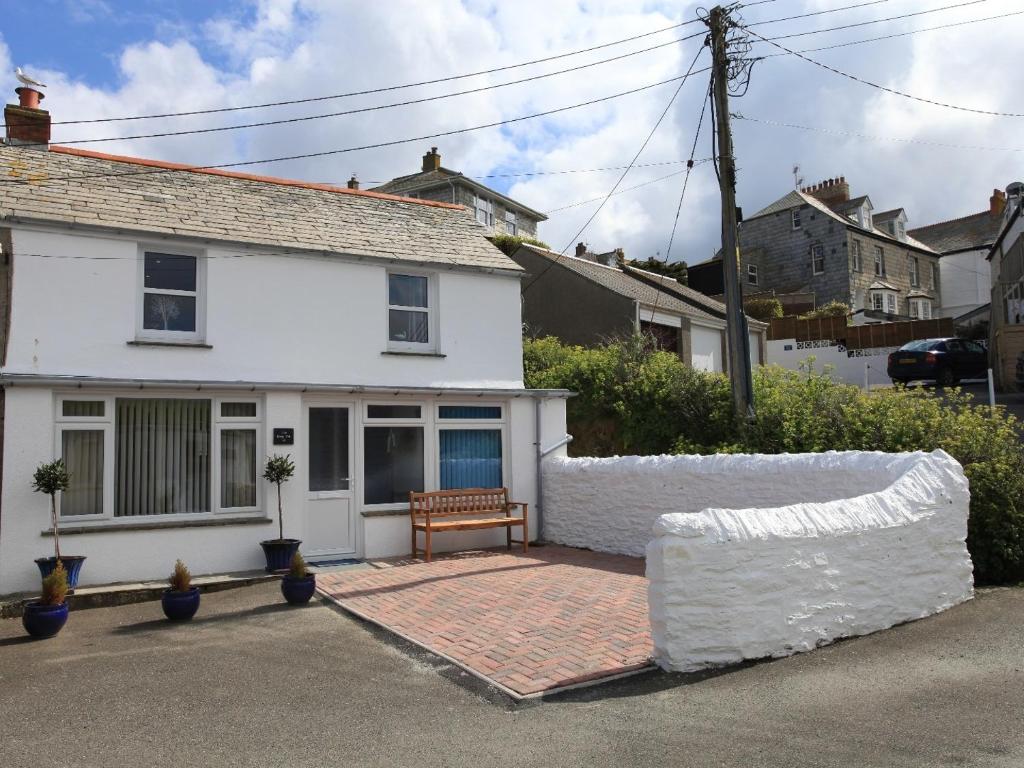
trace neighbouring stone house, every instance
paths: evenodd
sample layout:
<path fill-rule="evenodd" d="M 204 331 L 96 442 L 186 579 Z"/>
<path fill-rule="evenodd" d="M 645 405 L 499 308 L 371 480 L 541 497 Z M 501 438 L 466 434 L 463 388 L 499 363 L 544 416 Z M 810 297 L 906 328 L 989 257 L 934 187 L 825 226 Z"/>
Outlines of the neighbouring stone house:
<path fill-rule="evenodd" d="M 1002 217 L 1006 204 L 1006 193 L 994 188 L 987 210 L 961 217 L 909 230 L 908 234 L 940 254 L 939 262 L 941 298 L 937 314 L 944 317 L 952 317 L 958 327 L 975 326 L 982 328 L 988 322 L 991 293 L 991 276 L 988 256 L 1002 226 Z"/>
<path fill-rule="evenodd" d="M 991 269 L 991 290 L 990 359 L 997 385 L 1004 389 L 1024 389 L 1024 212 L 1024 184 L 1016 182 L 1006 188 L 1007 199 L 998 234 L 988 256 Z"/>
<path fill-rule="evenodd" d="M 396 178 L 370 190 L 409 197 L 464 205 L 473 212 L 476 219 L 494 233 L 536 238 L 539 222 L 547 220 L 547 216 L 504 195 L 458 172 L 443 167 L 436 147 L 432 147 L 423 157 L 421 172 Z"/>
<path fill-rule="evenodd" d="M 791 192 L 744 220 L 740 226 L 741 280 L 745 293 L 812 294 L 817 307 L 832 301 L 844 302 L 863 317 L 865 311 L 876 320 L 931 318 L 937 313 L 941 285 L 937 253 L 907 233 L 907 214 L 902 208 L 876 213 L 868 195 L 851 198 L 849 183 L 842 177 Z M 690 274 L 704 272 L 720 280 L 720 254 L 708 263 L 689 266 Z"/>
<path fill-rule="evenodd" d="M 594 346 L 615 337 L 640 331 L 653 335 L 662 349 L 675 352 L 689 366 L 708 371 L 727 372 L 725 305 L 664 276 L 627 265 L 621 248 L 602 254 L 590 253 L 581 242 L 572 256 L 529 245 L 522 245 L 511 257 L 528 273 L 523 286 L 523 318 L 530 334 L 555 336 L 567 344 Z M 752 364 L 764 363 L 767 325 L 748 317 L 750 357 Z"/>

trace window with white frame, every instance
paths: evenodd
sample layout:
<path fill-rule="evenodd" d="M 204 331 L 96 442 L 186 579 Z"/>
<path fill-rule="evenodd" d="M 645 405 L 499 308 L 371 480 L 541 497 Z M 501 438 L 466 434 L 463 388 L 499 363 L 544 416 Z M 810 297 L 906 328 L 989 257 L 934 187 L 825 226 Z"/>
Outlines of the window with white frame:
<path fill-rule="evenodd" d="M 441 490 L 464 488 L 499 488 L 504 486 L 503 458 L 504 452 L 503 409 L 501 405 L 438 405 L 437 414 L 438 485 Z"/>
<path fill-rule="evenodd" d="M 366 404 L 363 432 L 364 505 L 378 505 L 408 503 L 409 492 L 425 490 L 425 447 L 424 442 L 425 424 L 424 407 L 420 404 L 397 403 L 383 404 Z"/>
<path fill-rule="evenodd" d="M 507 234 L 514 236 L 518 235 L 518 230 L 517 215 L 515 211 L 506 209 L 505 214 L 505 229 Z"/>
<path fill-rule="evenodd" d="M 909 256 L 909 273 L 910 285 L 913 287 L 919 287 L 920 283 L 919 264 L 918 258 L 914 256 Z"/>
<path fill-rule="evenodd" d="M 882 246 L 874 246 L 874 274 L 877 276 L 883 276 L 886 274 L 884 252 Z"/>
<path fill-rule="evenodd" d="M 194 341 L 203 339 L 203 324 L 204 262 L 196 255 L 145 250 L 141 254 L 139 305 L 139 323 L 137 334 L 139 338 L 175 341 Z"/>
<path fill-rule="evenodd" d="M 433 318 L 434 308 L 431 293 L 431 278 L 425 275 L 388 273 L 388 332 L 389 348 L 400 350 L 428 351 L 434 348 Z"/>
<path fill-rule="evenodd" d="M 909 308 L 909 314 L 911 318 L 918 319 L 931 319 L 932 315 L 931 300 L 923 298 L 916 298 L 908 300 Z"/>
<path fill-rule="evenodd" d="M 489 227 L 494 225 L 494 220 L 493 203 L 490 199 L 474 194 L 474 210 L 477 221 L 484 225 Z"/>
<path fill-rule="evenodd" d="M 897 298 L 894 292 L 885 292 L 886 302 L 886 312 L 890 314 L 894 314 L 898 313 Z"/>
<path fill-rule="evenodd" d="M 793 230 L 798 230 L 802 227 L 801 220 L 801 210 L 798 208 L 791 210 L 791 225 Z"/>
<path fill-rule="evenodd" d="M 851 268 L 853 272 L 862 272 L 863 268 L 861 244 L 859 240 L 851 240 Z"/>
<path fill-rule="evenodd" d="M 749 285 L 756 286 L 758 285 L 758 270 L 757 265 L 752 264 L 748 264 L 747 269 L 747 281 Z"/>
<path fill-rule="evenodd" d="M 254 512 L 259 509 L 260 493 L 257 475 L 261 427 L 260 404 L 256 398 L 194 398 L 149 396 L 141 397 L 110 396 L 91 398 L 72 395 L 58 397 L 56 422 L 58 450 L 73 479 L 61 502 L 61 517 L 137 518 L 151 516 L 221 512 Z"/>
<path fill-rule="evenodd" d="M 878 311 L 884 311 L 884 294 L 880 291 L 874 291 L 871 293 L 872 309 Z"/>
<path fill-rule="evenodd" d="M 888 290 L 875 290 L 871 292 L 871 309 L 878 311 L 882 311 L 891 314 L 896 314 L 898 310 L 898 303 L 896 293 Z"/>
<path fill-rule="evenodd" d="M 815 275 L 823 274 L 825 270 L 825 258 L 823 246 L 819 244 L 811 246 L 811 251 L 812 273 Z"/>
<path fill-rule="evenodd" d="M 901 220 L 897 219 L 895 223 L 895 234 L 897 238 L 902 241 L 906 241 L 906 230 L 904 222 Z"/>

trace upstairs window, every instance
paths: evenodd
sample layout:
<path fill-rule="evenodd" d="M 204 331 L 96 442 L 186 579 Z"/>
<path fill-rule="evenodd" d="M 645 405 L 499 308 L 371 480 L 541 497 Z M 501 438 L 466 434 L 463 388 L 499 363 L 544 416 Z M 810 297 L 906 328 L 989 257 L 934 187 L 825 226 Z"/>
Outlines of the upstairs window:
<path fill-rule="evenodd" d="M 862 272 L 863 270 L 861 243 L 854 239 L 851 243 L 851 268 L 853 272 Z"/>
<path fill-rule="evenodd" d="M 909 259 L 909 276 L 911 287 L 919 287 L 920 283 L 919 274 L 919 262 L 917 257 L 910 256 Z"/>
<path fill-rule="evenodd" d="M 801 210 L 799 208 L 791 210 L 791 224 L 793 230 L 799 230 L 801 227 Z"/>
<path fill-rule="evenodd" d="M 823 274 L 825 270 L 825 262 L 824 249 L 822 245 L 814 245 L 811 249 L 812 273 L 815 275 Z"/>
<path fill-rule="evenodd" d="M 756 265 L 752 264 L 748 264 L 747 269 L 747 281 L 749 285 L 756 286 L 758 285 L 758 269 Z"/>
<path fill-rule="evenodd" d="M 874 251 L 874 274 L 877 276 L 883 276 L 886 274 L 885 265 L 884 252 L 881 246 L 875 246 Z"/>
<path fill-rule="evenodd" d="M 895 234 L 898 239 L 902 241 L 906 241 L 906 231 L 904 222 L 898 219 L 895 223 Z"/>
<path fill-rule="evenodd" d="M 139 338 L 191 341 L 202 339 L 202 290 L 203 266 L 198 256 L 150 251 L 145 251 L 142 256 L 141 285 L 139 300 L 139 327 L 137 331 Z"/>
<path fill-rule="evenodd" d="M 516 236 L 518 232 L 517 216 L 515 211 L 507 210 L 505 212 L 505 225 L 506 233 L 512 236 Z"/>
<path fill-rule="evenodd" d="M 474 210 L 477 221 L 486 226 L 491 227 L 494 225 L 494 221 L 493 202 L 486 198 L 474 194 Z"/>
<path fill-rule="evenodd" d="M 388 273 L 388 330 L 389 347 L 398 350 L 424 351 L 430 349 L 433 343 L 432 322 L 433 309 L 431 298 L 431 284 L 429 276 L 419 275 Z"/>

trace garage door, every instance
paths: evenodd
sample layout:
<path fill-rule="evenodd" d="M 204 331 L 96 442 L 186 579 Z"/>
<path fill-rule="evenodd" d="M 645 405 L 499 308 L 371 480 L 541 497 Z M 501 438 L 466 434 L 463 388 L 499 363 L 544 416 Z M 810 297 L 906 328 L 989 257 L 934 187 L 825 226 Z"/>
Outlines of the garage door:
<path fill-rule="evenodd" d="M 722 357 L 722 330 L 704 327 L 693 324 L 691 328 L 691 350 L 692 366 L 696 369 L 708 371 L 720 372 L 724 371 Z"/>

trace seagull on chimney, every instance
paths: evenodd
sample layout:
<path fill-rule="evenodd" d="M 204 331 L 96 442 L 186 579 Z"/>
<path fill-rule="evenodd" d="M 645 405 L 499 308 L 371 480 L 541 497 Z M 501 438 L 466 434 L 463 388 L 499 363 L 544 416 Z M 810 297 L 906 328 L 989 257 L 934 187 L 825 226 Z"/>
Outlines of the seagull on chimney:
<path fill-rule="evenodd" d="M 21 67 L 16 67 L 15 72 L 16 78 L 24 85 L 36 88 L 43 88 L 48 87 L 43 83 L 39 82 L 28 75 L 23 71 Z"/>

